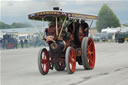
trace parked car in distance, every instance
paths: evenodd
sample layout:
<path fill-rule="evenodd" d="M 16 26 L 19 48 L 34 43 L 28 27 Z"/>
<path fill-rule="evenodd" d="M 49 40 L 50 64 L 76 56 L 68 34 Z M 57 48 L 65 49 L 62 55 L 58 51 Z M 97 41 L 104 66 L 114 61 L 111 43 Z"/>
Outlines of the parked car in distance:
<path fill-rule="evenodd" d="M 102 41 L 104 42 L 110 40 L 108 39 L 112 39 L 112 34 L 108 33 L 96 33 L 93 37 L 93 39 L 95 42 Z"/>
<path fill-rule="evenodd" d="M 128 40 L 128 32 L 118 32 L 115 36 L 115 41 L 117 41 L 119 43 L 124 43 L 126 39 L 127 42 Z"/>
<path fill-rule="evenodd" d="M 96 33 L 93 37 L 94 42 L 99 42 L 101 40 L 101 36 L 100 33 Z"/>

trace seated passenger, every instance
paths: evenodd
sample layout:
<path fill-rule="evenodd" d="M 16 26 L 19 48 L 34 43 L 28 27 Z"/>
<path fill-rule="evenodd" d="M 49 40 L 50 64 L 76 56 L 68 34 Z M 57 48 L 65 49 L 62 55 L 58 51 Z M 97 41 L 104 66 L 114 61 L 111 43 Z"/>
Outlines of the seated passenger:
<path fill-rule="evenodd" d="M 47 33 L 50 37 L 50 35 L 55 36 L 56 34 L 56 25 L 54 21 L 52 21 L 49 25 L 49 27 Z"/>

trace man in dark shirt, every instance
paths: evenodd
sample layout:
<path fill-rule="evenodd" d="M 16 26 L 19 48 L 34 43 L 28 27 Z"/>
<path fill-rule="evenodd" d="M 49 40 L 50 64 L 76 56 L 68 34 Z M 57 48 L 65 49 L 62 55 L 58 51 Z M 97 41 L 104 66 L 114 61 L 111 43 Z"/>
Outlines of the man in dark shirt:
<path fill-rule="evenodd" d="M 24 48 L 24 44 L 23 40 L 20 40 L 21 48 Z"/>
<path fill-rule="evenodd" d="M 89 27 L 87 23 L 83 20 L 81 20 L 81 24 L 84 30 L 85 36 L 86 37 L 88 37 L 89 31 Z"/>
<path fill-rule="evenodd" d="M 26 47 L 28 47 L 28 40 L 26 38 L 24 41 Z"/>

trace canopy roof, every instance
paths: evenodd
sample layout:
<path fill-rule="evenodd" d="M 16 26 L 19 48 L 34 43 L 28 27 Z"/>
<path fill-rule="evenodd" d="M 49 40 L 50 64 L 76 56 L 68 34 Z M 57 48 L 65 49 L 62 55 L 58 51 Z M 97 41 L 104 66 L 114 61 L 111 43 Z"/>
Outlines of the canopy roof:
<path fill-rule="evenodd" d="M 74 13 L 70 13 L 58 11 L 42 11 L 44 12 L 40 12 L 29 14 L 28 17 L 29 19 L 36 20 L 42 20 L 43 17 L 45 21 L 50 21 L 52 17 L 66 17 L 74 19 L 81 19 L 79 18 L 84 19 L 89 19 L 96 20 L 99 18 L 97 16 L 85 14 Z"/>

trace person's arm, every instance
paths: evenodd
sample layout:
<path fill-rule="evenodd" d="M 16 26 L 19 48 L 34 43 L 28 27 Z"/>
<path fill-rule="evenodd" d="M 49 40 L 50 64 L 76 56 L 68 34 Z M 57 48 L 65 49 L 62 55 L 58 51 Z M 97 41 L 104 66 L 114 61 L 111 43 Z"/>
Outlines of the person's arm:
<path fill-rule="evenodd" d="M 88 29 L 89 28 L 85 28 L 84 31 L 86 32 Z"/>
<path fill-rule="evenodd" d="M 89 27 L 87 23 L 85 23 L 85 29 L 84 30 L 85 32 L 89 30 Z"/>

